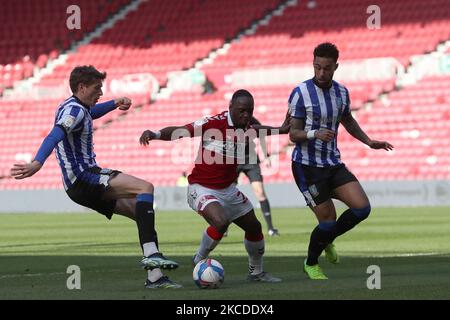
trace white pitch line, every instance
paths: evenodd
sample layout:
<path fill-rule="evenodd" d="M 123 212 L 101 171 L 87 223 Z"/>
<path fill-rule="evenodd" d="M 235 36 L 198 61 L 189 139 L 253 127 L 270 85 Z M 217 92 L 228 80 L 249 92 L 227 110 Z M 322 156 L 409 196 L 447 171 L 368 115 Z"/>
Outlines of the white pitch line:
<path fill-rule="evenodd" d="M 38 273 L 20 274 L 9 274 L 0 276 L 0 279 L 14 278 L 27 277 L 32 277 L 47 276 L 51 276 L 64 274 L 66 273 L 60 272 L 56 272 L 52 273 Z"/>
<path fill-rule="evenodd" d="M 376 255 L 367 256 L 365 257 L 372 258 L 380 258 L 399 257 L 411 257 L 428 256 L 441 255 L 445 255 L 449 253 L 433 252 L 429 253 L 431 252 L 424 253 L 426 252 L 420 253 L 421 252 L 417 253 L 406 253 L 398 254 Z"/>
<path fill-rule="evenodd" d="M 2 275 L 0 276 L 0 280 L 3 279 L 13 278 L 28 277 L 35 277 L 48 276 L 65 275 L 69 273 L 63 272 L 52 272 L 50 273 L 36 273 L 16 274 L 12 274 Z M 96 273 L 103 272 L 101 273 L 110 272 L 116 272 L 123 271 L 123 269 L 113 269 L 111 270 L 97 270 L 99 271 L 91 270 L 87 272 L 90 273 Z"/>

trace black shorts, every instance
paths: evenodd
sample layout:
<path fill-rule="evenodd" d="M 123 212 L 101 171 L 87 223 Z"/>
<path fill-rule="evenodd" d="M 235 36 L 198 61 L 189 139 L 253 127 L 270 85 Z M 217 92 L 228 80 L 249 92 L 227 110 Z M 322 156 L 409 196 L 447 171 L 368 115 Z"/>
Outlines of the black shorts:
<path fill-rule="evenodd" d="M 304 197 L 306 202 L 309 206 L 314 207 L 332 198 L 333 189 L 353 181 L 358 181 L 356 177 L 350 172 L 344 164 L 328 167 L 316 167 L 304 165 L 293 161 L 292 164 L 292 170 L 297 185 Z"/>
<path fill-rule="evenodd" d="M 114 177 L 120 173 L 120 171 L 108 169 L 102 169 L 98 167 L 92 167 L 81 173 L 74 183 L 66 192 L 72 201 L 85 207 L 91 208 L 104 215 L 110 220 L 112 216 L 116 205 L 116 200 L 104 200 L 103 196 L 109 185 L 108 183 L 110 178 Z"/>
<path fill-rule="evenodd" d="M 261 174 L 261 170 L 259 164 L 242 164 L 237 166 L 237 173 L 243 172 L 243 173 L 249 178 L 250 182 L 263 182 L 263 178 Z"/>

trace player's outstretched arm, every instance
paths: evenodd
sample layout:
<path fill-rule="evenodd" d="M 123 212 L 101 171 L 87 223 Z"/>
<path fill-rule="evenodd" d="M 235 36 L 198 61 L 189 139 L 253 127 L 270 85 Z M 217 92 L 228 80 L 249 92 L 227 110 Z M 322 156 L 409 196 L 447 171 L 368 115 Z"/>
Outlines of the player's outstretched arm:
<path fill-rule="evenodd" d="M 66 133 L 65 133 L 64 129 L 59 126 L 55 126 L 42 143 L 34 159 L 31 163 L 23 164 L 14 164 L 11 170 L 11 176 L 17 179 L 21 179 L 29 177 L 33 175 L 40 170 L 43 164 L 55 147 L 60 141 L 64 139 Z"/>
<path fill-rule="evenodd" d="M 267 135 L 281 134 L 285 134 L 289 133 L 290 127 L 290 116 L 288 112 L 281 126 L 280 127 L 276 127 L 260 124 L 262 123 L 253 124 L 252 126 L 255 130 L 259 131 L 260 130 L 266 130 L 267 132 L 266 136 Z"/>
<path fill-rule="evenodd" d="M 307 134 L 303 129 L 304 120 L 303 119 L 295 118 L 291 118 L 290 124 L 289 137 L 291 141 L 295 143 L 299 143 L 303 142 L 307 140 Z"/>
<path fill-rule="evenodd" d="M 130 99 L 126 97 L 122 97 L 114 100 L 112 100 L 105 102 L 97 104 L 90 109 L 90 114 L 93 119 L 97 119 L 118 108 L 119 109 L 123 111 L 124 111 L 128 110 L 131 106 L 132 103 Z"/>
<path fill-rule="evenodd" d="M 280 128 L 283 132 L 283 134 L 288 134 L 290 130 L 290 124 L 291 116 L 289 111 L 288 111 L 285 116 L 285 118 Z"/>
<path fill-rule="evenodd" d="M 33 160 L 33 162 L 25 164 L 14 164 L 12 169 L 11 170 L 11 176 L 15 178 L 16 179 L 23 179 L 29 177 L 33 175 L 41 169 L 42 165 L 41 163 L 35 160 Z"/>
<path fill-rule="evenodd" d="M 131 106 L 132 102 L 130 98 L 126 97 L 121 97 L 114 100 L 116 108 L 117 108 L 120 110 L 124 111 L 128 110 Z"/>
<path fill-rule="evenodd" d="M 351 114 L 342 117 L 341 122 L 348 132 L 354 137 L 359 140 L 373 149 L 383 149 L 387 151 L 392 150 L 394 147 L 389 142 L 385 141 L 371 140 L 367 135 L 360 127 L 356 120 L 355 120 Z"/>
<path fill-rule="evenodd" d="M 158 131 L 154 132 L 150 130 L 146 130 L 142 133 L 139 141 L 141 145 L 149 145 L 150 140 L 162 140 L 167 141 L 176 140 L 185 137 L 191 137 L 189 130 L 186 126 L 174 126 L 170 127 L 166 127 Z"/>
<path fill-rule="evenodd" d="M 335 132 L 331 130 L 323 128 L 319 129 L 310 130 L 309 132 L 304 131 L 304 120 L 299 118 L 291 118 L 290 125 L 289 136 L 291 141 L 295 143 L 302 143 L 308 140 L 318 139 L 325 142 L 328 142 L 334 139 L 335 135 Z"/>

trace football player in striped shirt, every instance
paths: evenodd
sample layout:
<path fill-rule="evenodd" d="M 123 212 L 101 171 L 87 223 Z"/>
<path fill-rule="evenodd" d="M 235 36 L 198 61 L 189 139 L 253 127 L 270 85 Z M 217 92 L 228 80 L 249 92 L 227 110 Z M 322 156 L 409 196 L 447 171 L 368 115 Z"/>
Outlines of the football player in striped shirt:
<path fill-rule="evenodd" d="M 116 109 L 127 110 L 131 107 L 131 99 L 124 97 L 98 104 L 96 103 L 102 95 L 102 82 L 106 77 L 106 72 L 100 72 L 92 66 L 78 66 L 72 70 L 69 81 L 73 95 L 64 101 L 56 111 L 53 129 L 44 140 L 33 161 L 26 164 L 15 164 L 11 171 L 12 176 L 18 179 L 23 179 L 31 176 L 40 170 L 50 153 L 55 149 L 56 157 L 61 169 L 64 187 L 67 194 L 74 202 L 97 211 L 110 219 L 114 213 L 128 217 L 136 221 L 142 250 L 144 255 L 141 261 L 142 267 L 148 271 L 145 288 L 178 288 L 182 286 L 175 283 L 162 274 L 161 269 L 173 269 L 178 267 L 177 263 L 164 257 L 159 251 L 156 231 L 154 225 L 154 218 L 153 199 L 154 187 L 151 183 L 115 170 L 101 168 L 97 165 L 93 148 L 93 121 Z"/>
<path fill-rule="evenodd" d="M 292 155 L 292 169 L 295 180 L 308 205 L 315 214 L 319 223 L 311 233 L 307 259 L 304 262 L 304 270 L 310 279 L 327 279 L 318 263 L 318 258 L 324 250 L 326 257 L 331 263 L 338 263 L 339 259 L 333 243 L 334 239 L 351 229 L 368 217 L 371 210 L 368 198 L 357 179 L 342 162 L 337 145 L 338 126 L 340 122 L 352 136 L 373 149 L 393 150 L 393 146 L 385 141 L 371 140 L 351 115 L 349 91 L 344 86 L 333 80 L 333 75 L 338 66 L 338 61 L 339 52 L 335 45 L 330 43 L 322 43 L 315 48 L 313 64 L 314 70 L 314 77 L 301 83 L 292 92 L 289 98 L 289 107 L 291 118 L 290 138 L 296 145 Z M 333 198 L 339 199 L 349 207 L 337 220 Z"/>

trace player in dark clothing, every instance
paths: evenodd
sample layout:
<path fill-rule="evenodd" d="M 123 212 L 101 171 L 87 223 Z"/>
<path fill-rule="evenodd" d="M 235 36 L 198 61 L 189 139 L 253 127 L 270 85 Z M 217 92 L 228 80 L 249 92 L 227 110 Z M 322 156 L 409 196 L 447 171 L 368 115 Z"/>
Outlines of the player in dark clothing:
<path fill-rule="evenodd" d="M 265 192 L 260 165 L 261 162 L 259 157 L 256 152 L 256 144 L 250 140 L 246 147 L 246 154 L 245 164 L 238 165 L 237 170 L 238 174 L 242 172 L 247 176 L 250 181 L 253 191 L 257 199 L 260 203 L 262 213 L 267 225 L 269 236 L 278 236 L 279 234 L 278 230 L 273 225 L 270 204 Z M 265 138 L 264 136 L 259 137 L 262 151 L 264 153 L 265 161 L 270 161 L 270 156 L 267 150 Z M 256 124 L 257 125 L 262 125 L 254 116 L 250 121 L 250 125 Z M 250 161 L 250 156 L 251 151 L 256 157 L 256 161 Z"/>

